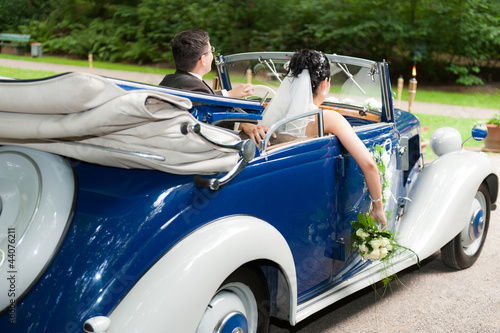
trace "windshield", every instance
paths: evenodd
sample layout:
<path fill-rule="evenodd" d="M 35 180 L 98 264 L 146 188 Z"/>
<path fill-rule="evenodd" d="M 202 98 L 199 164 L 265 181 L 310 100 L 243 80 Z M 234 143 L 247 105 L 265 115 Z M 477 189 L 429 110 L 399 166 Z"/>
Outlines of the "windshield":
<path fill-rule="evenodd" d="M 337 63 L 331 64 L 331 86 L 330 93 L 325 101 L 336 104 L 341 104 L 358 107 L 374 111 L 381 112 L 382 107 L 380 81 L 377 74 L 370 68 L 360 66 Z"/>
<path fill-rule="evenodd" d="M 362 110 L 372 113 L 380 114 L 382 110 L 382 93 L 380 76 L 375 62 L 367 61 L 361 59 L 331 55 L 326 55 L 329 59 L 331 68 L 331 87 L 324 104 Z M 293 53 L 265 53 L 261 55 L 252 53 L 226 57 L 226 68 L 230 83 L 232 87 L 245 83 L 252 83 L 255 87 L 255 94 L 247 99 L 256 100 L 263 103 L 268 102 L 274 95 L 287 72 L 286 63 Z"/>

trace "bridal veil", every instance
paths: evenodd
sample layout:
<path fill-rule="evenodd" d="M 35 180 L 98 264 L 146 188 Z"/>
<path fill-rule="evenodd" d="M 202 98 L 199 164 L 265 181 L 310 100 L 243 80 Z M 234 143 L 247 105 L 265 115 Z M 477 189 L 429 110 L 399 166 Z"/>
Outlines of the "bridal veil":
<path fill-rule="evenodd" d="M 276 94 L 263 113 L 262 123 L 268 127 L 285 118 L 298 115 L 318 108 L 313 103 L 313 98 L 310 75 L 308 70 L 304 69 L 297 77 L 287 75 L 279 87 Z M 306 137 L 306 128 L 309 122 L 314 121 L 314 117 L 309 117 L 292 121 L 283 126 L 277 132 L 281 134 L 288 134 L 299 138 Z"/>

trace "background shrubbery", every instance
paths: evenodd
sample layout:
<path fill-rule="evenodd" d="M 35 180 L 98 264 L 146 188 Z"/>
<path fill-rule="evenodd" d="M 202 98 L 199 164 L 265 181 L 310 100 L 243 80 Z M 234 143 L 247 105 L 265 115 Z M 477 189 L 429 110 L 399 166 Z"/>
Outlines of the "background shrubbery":
<path fill-rule="evenodd" d="M 119 62 L 172 64 L 169 42 L 177 32 L 196 27 L 210 32 L 212 44 L 223 54 L 251 51 L 267 51 L 294 50 L 305 47 L 320 49 L 327 52 L 389 61 L 392 72 L 405 73 L 409 77 L 412 64 L 417 61 L 420 81 L 444 83 L 456 82 L 467 85 L 500 81 L 500 2 L 495 0 L 218 0 L 174 1 L 165 0 L 0 0 L 0 31 L 32 34 L 32 40 L 43 43 L 44 53 L 61 54 L 84 58 L 90 53 L 98 60 Z"/>

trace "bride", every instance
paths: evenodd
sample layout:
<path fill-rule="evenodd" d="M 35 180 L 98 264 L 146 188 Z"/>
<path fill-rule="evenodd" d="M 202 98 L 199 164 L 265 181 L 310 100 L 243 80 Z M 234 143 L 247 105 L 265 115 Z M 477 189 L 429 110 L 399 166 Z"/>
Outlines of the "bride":
<path fill-rule="evenodd" d="M 330 64 L 323 52 L 308 49 L 304 49 L 294 54 L 289 63 L 288 73 L 279 88 L 276 95 L 264 112 L 262 122 L 264 126 L 270 127 L 275 123 L 284 118 L 297 115 L 320 108 L 330 89 Z M 377 166 L 371 155 L 366 147 L 356 134 L 351 126 L 341 114 L 331 110 L 323 110 L 324 128 L 325 134 L 331 133 L 337 136 L 343 146 L 354 159 L 363 172 L 372 202 L 372 210 L 370 215 L 385 228 L 387 223 L 383 208 L 380 178 Z M 293 121 L 278 130 L 279 133 L 293 135 L 297 137 L 307 137 L 308 124 L 314 120 L 314 116 Z"/>

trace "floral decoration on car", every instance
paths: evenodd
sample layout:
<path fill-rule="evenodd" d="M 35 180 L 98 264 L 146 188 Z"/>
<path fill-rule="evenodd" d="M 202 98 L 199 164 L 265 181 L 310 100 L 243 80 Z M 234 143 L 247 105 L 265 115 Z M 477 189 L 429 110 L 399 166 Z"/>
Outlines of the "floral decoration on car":
<path fill-rule="evenodd" d="M 358 221 L 351 221 L 354 230 L 351 236 L 351 241 L 354 248 L 359 250 L 360 254 L 364 259 L 371 260 L 387 260 L 391 255 L 394 248 L 398 246 L 393 233 L 387 230 L 380 230 L 378 225 L 368 213 L 358 213 Z M 386 144 L 382 145 L 375 144 L 372 155 L 376 163 L 381 180 L 382 194 L 382 201 L 384 206 L 392 195 L 390 188 L 392 184 L 392 174 L 388 167 L 390 160 L 390 153 L 386 149 Z M 387 219 L 390 220 L 392 214 L 386 211 Z"/>
<path fill-rule="evenodd" d="M 376 144 L 373 151 L 372 155 L 377 165 L 381 181 L 382 191 L 382 201 L 384 205 L 388 202 L 387 201 L 392 195 L 390 188 L 392 184 L 392 173 L 388 167 L 389 162 L 391 157 L 389 152 L 386 150 L 385 145 L 383 146 Z"/>

